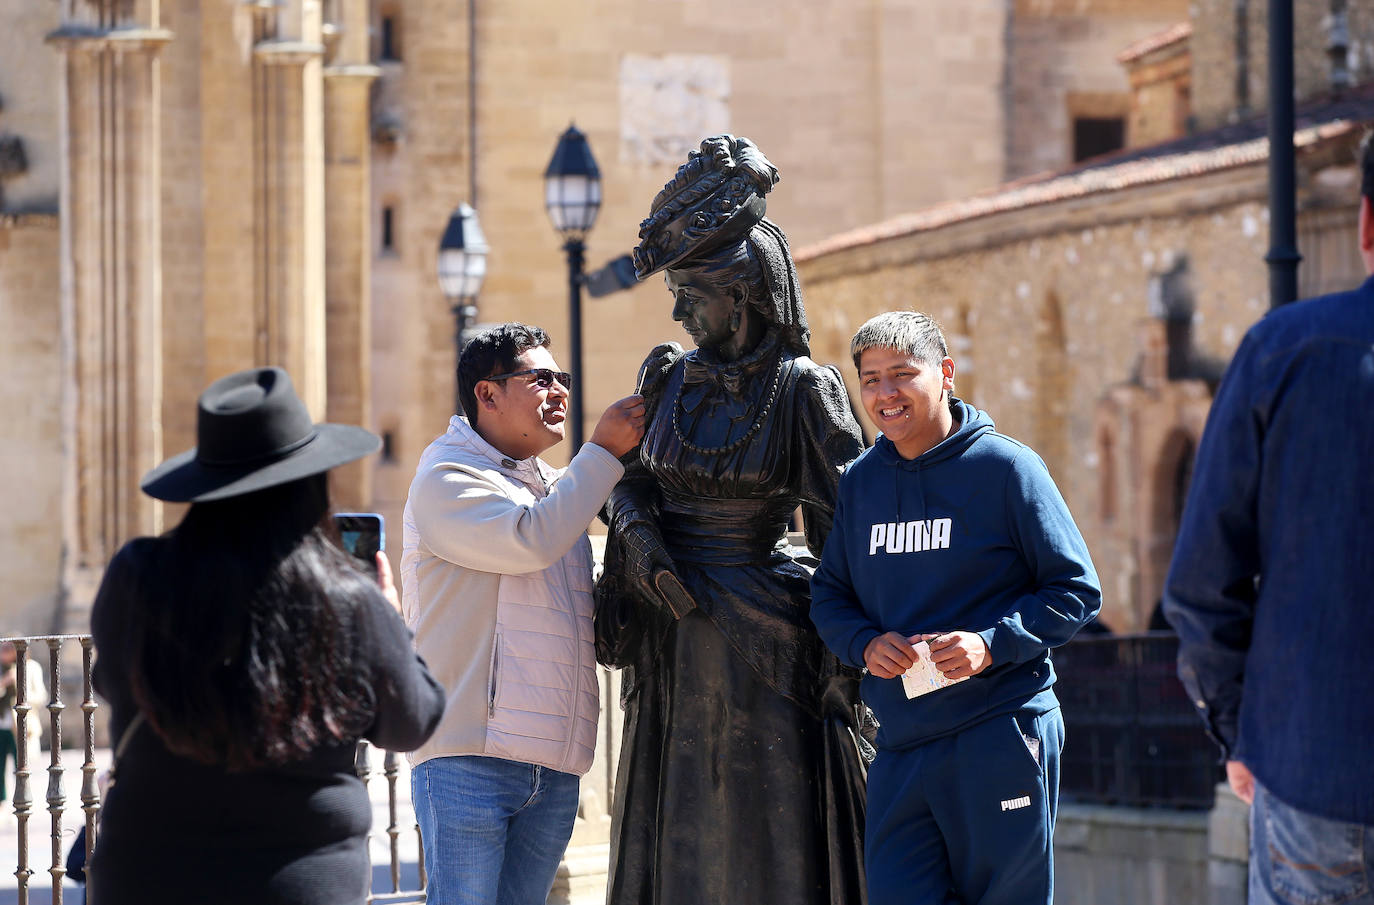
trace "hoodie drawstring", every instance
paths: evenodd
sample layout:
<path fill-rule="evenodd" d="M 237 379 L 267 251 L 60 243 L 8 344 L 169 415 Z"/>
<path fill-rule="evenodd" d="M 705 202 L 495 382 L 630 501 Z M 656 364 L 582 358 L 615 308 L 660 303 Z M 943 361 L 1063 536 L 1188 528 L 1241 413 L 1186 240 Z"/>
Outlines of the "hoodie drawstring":
<path fill-rule="evenodd" d="M 917 463 L 905 464 L 896 461 L 893 465 L 892 471 L 894 479 L 894 495 L 896 502 L 896 522 L 900 524 L 906 521 L 903 516 L 900 472 L 905 469 L 914 473 L 917 493 L 917 501 L 918 505 L 917 518 L 923 518 L 927 509 L 924 493 L 923 468 Z"/>

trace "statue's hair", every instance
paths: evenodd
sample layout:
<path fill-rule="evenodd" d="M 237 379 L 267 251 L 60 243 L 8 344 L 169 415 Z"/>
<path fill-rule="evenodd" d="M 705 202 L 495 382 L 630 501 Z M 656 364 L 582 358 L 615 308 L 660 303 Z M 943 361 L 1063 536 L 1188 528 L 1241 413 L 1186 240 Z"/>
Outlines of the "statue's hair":
<path fill-rule="evenodd" d="M 852 339 L 850 349 L 854 364 L 858 369 L 862 353 L 873 348 L 891 348 L 912 356 L 928 365 L 937 366 L 948 356 L 947 344 L 939 324 L 927 314 L 913 311 L 890 311 L 873 317 L 862 325 Z"/>
<path fill-rule="evenodd" d="M 778 329 L 784 346 L 799 355 L 809 355 L 809 331 L 797 276 L 785 235 L 774 223 L 765 218 L 742 239 L 702 256 L 679 262 L 673 269 L 697 273 L 719 292 L 728 293 L 736 286 L 742 284 L 748 289 L 748 303 L 763 316 L 767 323 Z"/>

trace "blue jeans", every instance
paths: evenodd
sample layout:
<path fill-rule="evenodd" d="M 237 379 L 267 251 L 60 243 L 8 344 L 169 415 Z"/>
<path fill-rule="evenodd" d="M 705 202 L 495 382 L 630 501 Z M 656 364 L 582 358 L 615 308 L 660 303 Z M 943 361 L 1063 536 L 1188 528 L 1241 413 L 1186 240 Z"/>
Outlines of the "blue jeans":
<path fill-rule="evenodd" d="M 481 756 L 454 756 L 431 759 L 413 767 L 411 793 L 423 840 L 429 905 L 544 905 L 572 832 L 579 796 L 579 777 L 535 765 Z"/>
<path fill-rule="evenodd" d="M 1332 820 L 1297 810 L 1272 797 L 1257 781 L 1252 809 L 1248 905 L 1374 905 L 1374 827 Z"/>

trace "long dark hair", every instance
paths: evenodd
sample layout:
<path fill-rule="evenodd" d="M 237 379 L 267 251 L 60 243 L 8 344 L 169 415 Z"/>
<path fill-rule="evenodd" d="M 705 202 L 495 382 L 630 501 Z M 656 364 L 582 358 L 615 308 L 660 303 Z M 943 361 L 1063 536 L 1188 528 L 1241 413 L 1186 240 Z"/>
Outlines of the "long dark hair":
<path fill-rule="evenodd" d="M 356 609 L 378 591 L 333 541 L 326 478 L 321 474 L 237 497 L 192 505 L 179 525 L 163 537 L 157 557 L 138 576 L 129 634 L 132 691 L 139 706 L 170 751 L 200 762 L 244 770 L 285 763 L 303 757 L 319 745 L 356 738 L 371 722 L 374 699 L 367 677 L 358 675 L 352 661 Z"/>

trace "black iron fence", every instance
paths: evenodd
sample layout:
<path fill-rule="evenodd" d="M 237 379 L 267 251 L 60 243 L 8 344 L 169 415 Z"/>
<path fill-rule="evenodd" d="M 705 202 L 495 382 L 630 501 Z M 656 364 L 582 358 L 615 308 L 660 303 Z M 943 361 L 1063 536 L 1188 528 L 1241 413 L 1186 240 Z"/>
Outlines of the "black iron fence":
<path fill-rule="evenodd" d="M 1208 738 L 1176 674 L 1177 638 L 1171 631 L 1127 636 L 1104 635 L 1081 638 L 1055 650 L 1053 657 L 1058 679 L 1056 687 L 1066 727 L 1066 745 L 1061 764 L 1061 798 L 1066 801 L 1133 806 L 1159 806 L 1189 809 L 1211 809 L 1216 783 L 1223 778 L 1216 745 Z"/>

